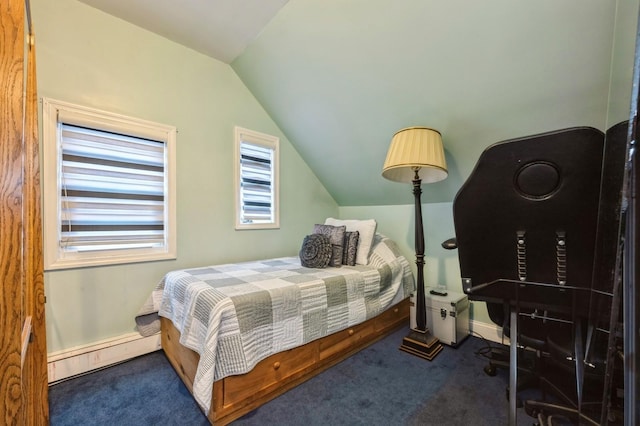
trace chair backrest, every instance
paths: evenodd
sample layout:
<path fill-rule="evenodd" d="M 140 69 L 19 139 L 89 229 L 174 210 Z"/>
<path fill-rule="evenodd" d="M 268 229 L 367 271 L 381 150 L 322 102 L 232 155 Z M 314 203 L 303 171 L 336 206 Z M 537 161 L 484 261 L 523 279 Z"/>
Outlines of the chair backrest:
<path fill-rule="evenodd" d="M 614 290 L 614 281 L 616 277 L 616 271 L 621 272 L 621 259 L 622 227 L 622 190 L 624 178 L 627 149 L 627 141 L 629 137 L 629 121 L 624 121 L 611 127 L 606 134 L 600 197 L 600 207 L 596 240 L 592 287 L 596 291 L 592 292 L 591 316 L 606 322 L 609 318 Z"/>
<path fill-rule="evenodd" d="M 603 289 L 608 286 L 613 269 L 611 256 L 617 246 L 620 207 L 618 203 L 624 166 L 624 126 L 622 122 L 608 132 L 608 139 L 616 136 L 618 142 L 605 144 L 605 135 L 599 130 L 588 127 L 577 127 L 496 143 L 482 153 L 472 173 L 456 195 L 453 212 L 461 274 L 465 291 L 482 284 L 498 281 L 503 283 L 485 292 L 477 299 L 497 302 L 512 298 L 514 288 L 518 287 L 517 296 L 521 304 L 541 308 L 571 306 L 588 313 L 592 288 Z M 499 323 L 504 319 L 502 306 L 490 310 L 491 319 Z M 517 282 L 538 283 L 543 286 L 517 286 Z M 562 291 L 563 285 L 585 291 Z"/>

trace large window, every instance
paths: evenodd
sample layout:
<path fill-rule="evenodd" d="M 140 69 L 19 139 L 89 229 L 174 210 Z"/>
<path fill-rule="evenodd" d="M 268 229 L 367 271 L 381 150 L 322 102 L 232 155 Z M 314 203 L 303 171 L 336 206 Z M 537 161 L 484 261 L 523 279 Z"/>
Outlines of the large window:
<path fill-rule="evenodd" d="M 236 229 L 256 229 L 279 228 L 279 217 L 278 160 L 279 138 L 250 130 L 236 127 L 235 131 L 236 213 Z"/>
<path fill-rule="evenodd" d="M 45 270 L 168 259 L 176 258 L 175 193 L 175 127 L 154 123 L 45 98 L 43 102 L 44 188 L 44 252 Z"/>

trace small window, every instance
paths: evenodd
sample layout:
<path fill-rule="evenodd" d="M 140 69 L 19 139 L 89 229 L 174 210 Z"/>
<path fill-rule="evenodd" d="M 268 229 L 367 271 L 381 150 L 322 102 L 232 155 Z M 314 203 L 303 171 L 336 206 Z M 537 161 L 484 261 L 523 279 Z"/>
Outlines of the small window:
<path fill-rule="evenodd" d="M 236 229 L 258 229 L 279 228 L 279 208 L 278 159 L 279 139 L 276 137 L 245 129 L 236 126 L 235 130 L 236 212 Z"/>
<path fill-rule="evenodd" d="M 43 99 L 44 179 L 44 217 L 45 269 L 60 269 L 85 266 L 105 265 L 176 258 L 174 151 L 176 128 L 48 99 Z"/>

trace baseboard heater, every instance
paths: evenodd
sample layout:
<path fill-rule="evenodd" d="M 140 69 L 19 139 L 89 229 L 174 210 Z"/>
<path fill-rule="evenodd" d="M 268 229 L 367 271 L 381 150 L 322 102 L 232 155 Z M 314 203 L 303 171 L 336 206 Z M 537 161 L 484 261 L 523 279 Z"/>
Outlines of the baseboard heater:
<path fill-rule="evenodd" d="M 48 381 L 50 385 L 69 378 L 112 365 L 161 349 L 160 333 L 143 338 L 139 333 L 130 333 L 121 336 L 48 354 Z"/>
<path fill-rule="evenodd" d="M 143 337 L 138 333 L 130 333 L 117 337 L 48 354 L 48 381 L 51 385 L 69 378 L 122 362 L 161 349 L 160 333 L 147 337 Z M 481 336 L 488 340 L 503 344 L 501 329 L 494 325 L 470 320 L 470 326 L 471 334 L 477 337 Z M 508 344 L 508 339 L 503 343 Z"/>

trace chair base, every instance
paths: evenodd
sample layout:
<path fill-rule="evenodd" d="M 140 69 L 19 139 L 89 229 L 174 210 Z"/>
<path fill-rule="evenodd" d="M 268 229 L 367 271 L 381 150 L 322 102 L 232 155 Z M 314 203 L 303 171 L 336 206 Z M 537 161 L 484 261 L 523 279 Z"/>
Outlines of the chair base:
<path fill-rule="evenodd" d="M 436 337 L 432 335 L 428 329 L 423 332 L 418 330 L 411 330 L 408 336 L 403 338 L 403 342 L 399 349 L 416 356 L 426 359 L 430 361 L 442 350 L 443 346 Z"/>

